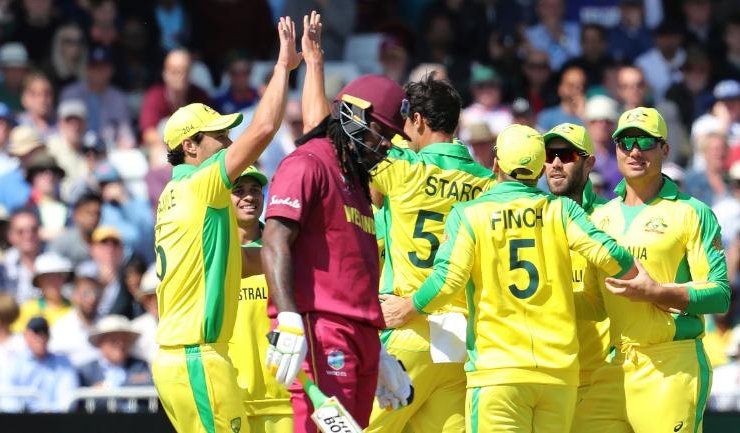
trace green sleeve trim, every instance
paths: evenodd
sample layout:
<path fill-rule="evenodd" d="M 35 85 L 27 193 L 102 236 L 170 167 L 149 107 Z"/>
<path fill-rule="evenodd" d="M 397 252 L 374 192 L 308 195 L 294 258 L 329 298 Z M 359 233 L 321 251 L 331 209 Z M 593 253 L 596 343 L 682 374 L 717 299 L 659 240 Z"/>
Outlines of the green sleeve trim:
<path fill-rule="evenodd" d="M 381 283 L 379 289 L 380 293 L 394 294 L 393 284 L 395 277 L 393 267 L 393 262 L 392 251 L 393 243 L 390 235 L 390 231 L 392 227 L 392 212 L 389 198 L 386 196 L 384 199 L 384 206 L 380 211 L 383 215 L 377 215 L 385 221 L 384 227 L 385 249 L 385 259 L 381 276 Z"/>
<path fill-rule="evenodd" d="M 206 211 L 202 236 L 203 257 L 205 266 L 205 275 L 204 279 L 205 291 L 205 307 L 202 334 L 206 343 L 212 343 L 217 341 L 222 329 L 224 317 L 225 291 L 225 280 L 230 244 L 230 221 L 229 208 L 214 209 L 209 207 Z"/>
<path fill-rule="evenodd" d="M 217 161 L 219 165 L 219 169 L 222 180 L 224 184 L 228 189 L 232 189 L 233 185 L 231 181 L 228 176 L 226 168 L 225 163 L 226 150 L 224 149 L 217 153 L 213 156 L 211 158 L 215 157 L 215 161 Z"/>
<path fill-rule="evenodd" d="M 185 346 L 185 353 L 188 376 L 191 389 L 200 420 L 204 428 L 207 433 L 216 433 L 213 409 L 208 394 L 207 383 L 199 345 Z"/>
<path fill-rule="evenodd" d="M 673 314 L 675 329 L 675 333 L 673 339 L 674 341 L 696 339 L 704 333 L 704 322 L 700 316 L 685 313 L 683 314 Z"/>
<path fill-rule="evenodd" d="M 729 307 L 729 296 L 724 288 L 719 285 L 715 285 L 715 287 L 699 289 L 688 287 L 689 303 L 685 311 L 690 314 L 721 314 L 726 313 Z"/>
<path fill-rule="evenodd" d="M 697 381 L 698 395 L 698 399 L 696 407 L 694 426 L 694 430 L 693 433 L 697 433 L 700 431 L 703 421 L 703 416 L 711 385 L 711 368 L 704 349 L 702 340 L 698 339 L 696 342 L 696 353 L 699 366 L 699 377 Z"/>

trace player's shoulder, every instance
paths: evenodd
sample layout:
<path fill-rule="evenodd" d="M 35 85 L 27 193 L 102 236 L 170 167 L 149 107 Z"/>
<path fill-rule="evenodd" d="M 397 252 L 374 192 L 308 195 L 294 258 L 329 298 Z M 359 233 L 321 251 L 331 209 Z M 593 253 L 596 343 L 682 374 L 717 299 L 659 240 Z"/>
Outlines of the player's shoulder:
<path fill-rule="evenodd" d="M 696 215 L 700 220 L 704 220 L 708 218 L 713 219 L 717 219 L 713 211 L 710 206 L 698 199 L 690 195 L 680 191 L 676 196 L 675 203 L 685 212 Z"/>
<path fill-rule="evenodd" d="M 607 215 L 614 212 L 618 209 L 622 201 L 620 197 L 616 197 L 601 204 L 597 206 L 595 206 L 591 215 L 593 218 L 604 215 Z"/>

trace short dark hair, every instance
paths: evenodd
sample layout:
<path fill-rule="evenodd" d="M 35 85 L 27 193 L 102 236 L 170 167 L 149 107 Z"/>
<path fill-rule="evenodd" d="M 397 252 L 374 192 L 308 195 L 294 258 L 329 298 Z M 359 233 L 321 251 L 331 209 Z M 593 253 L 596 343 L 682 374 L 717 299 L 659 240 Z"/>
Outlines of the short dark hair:
<path fill-rule="evenodd" d="M 418 113 L 425 119 L 432 131 L 441 131 L 451 135 L 458 126 L 462 102 L 460 95 L 448 80 L 435 80 L 433 72 L 421 81 L 407 83 L 404 88 L 409 102 L 411 114 Z"/>
<path fill-rule="evenodd" d="M 96 202 L 94 203 L 102 204 L 102 198 L 100 194 L 92 192 L 87 192 L 81 196 L 74 202 L 73 207 L 73 211 L 77 210 L 82 206 L 86 204 Z"/>
<path fill-rule="evenodd" d="M 167 156 L 168 161 L 173 167 L 184 163 L 185 156 L 184 151 L 182 145 L 178 145 L 175 149 L 168 149 Z M 189 138 L 199 144 L 205 134 L 202 132 L 198 132 Z"/>

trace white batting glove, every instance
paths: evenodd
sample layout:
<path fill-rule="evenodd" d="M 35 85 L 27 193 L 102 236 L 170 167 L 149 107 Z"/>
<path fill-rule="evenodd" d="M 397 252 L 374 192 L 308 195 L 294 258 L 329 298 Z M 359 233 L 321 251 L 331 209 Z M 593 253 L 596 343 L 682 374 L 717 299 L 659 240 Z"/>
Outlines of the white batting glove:
<path fill-rule="evenodd" d="M 267 352 L 266 363 L 267 370 L 275 376 L 277 382 L 286 386 L 291 385 L 295 379 L 307 354 L 307 345 L 302 320 L 299 314 L 292 312 L 282 312 L 277 315 L 278 327 L 267 336 L 270 342 Z"/>
<path fill-rule="evenodd" d="M 413 387 L 410 379 L 402 363 L 386 351 L 385 347 L 381 345 L 379 367 L 378 384 L 376 390 L 376 397 L 381 408 L 392 407 L 394 410 L 401 406 L 405 406 L 411 403 L 413 399 Z"/>

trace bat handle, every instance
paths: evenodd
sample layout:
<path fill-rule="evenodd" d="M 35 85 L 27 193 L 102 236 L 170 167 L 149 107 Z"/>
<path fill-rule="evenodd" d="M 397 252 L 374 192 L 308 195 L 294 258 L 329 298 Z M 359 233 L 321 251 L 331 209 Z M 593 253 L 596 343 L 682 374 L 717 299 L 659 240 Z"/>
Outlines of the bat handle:
<path fill-rule="evenodd" d="M 298 373 L 297 378 L 301 384 L 304 390 L 307 394 L 309 398 L 312 402 L 315 408 L 322 406 L 328 398 L 318 387 L 306 374 L 301 368 Z"/>

